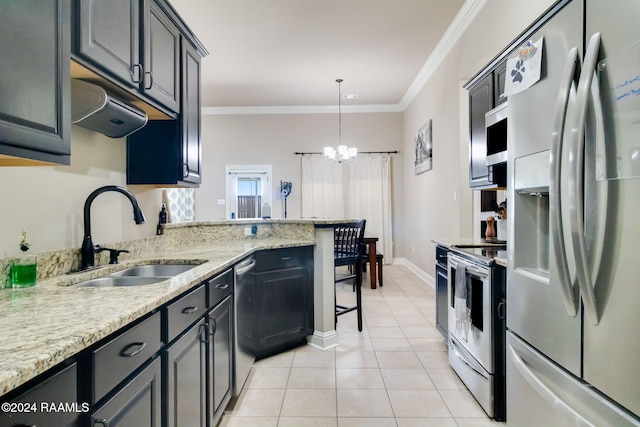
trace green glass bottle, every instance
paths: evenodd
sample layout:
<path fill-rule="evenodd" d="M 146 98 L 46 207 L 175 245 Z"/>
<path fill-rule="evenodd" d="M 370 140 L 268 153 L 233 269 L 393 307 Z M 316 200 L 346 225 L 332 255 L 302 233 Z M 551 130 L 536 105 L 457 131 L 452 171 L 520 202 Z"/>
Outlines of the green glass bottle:
<path fill-rule="evenodd" d="M 37 257 L 34 255 L 28 252 L 30 246 L 26 239 L 26 230 L 23 229 L 19 241 L 19 248 L 22 252 L 21 256 L 13 261 L 10 271 L 10 283 L 13 288 L 22 288 L 32 286 L 36 284 L 36 279 Z"/>

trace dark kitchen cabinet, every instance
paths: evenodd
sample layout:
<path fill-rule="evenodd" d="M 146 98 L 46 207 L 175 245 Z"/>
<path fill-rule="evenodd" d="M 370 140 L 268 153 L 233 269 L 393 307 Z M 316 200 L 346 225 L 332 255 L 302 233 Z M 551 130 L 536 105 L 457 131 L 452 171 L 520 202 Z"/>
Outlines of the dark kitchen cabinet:
<path fill-rule="evenodd" d="M 504 95 L 504 89 L 506 73 L 506 62 L 502 61 L 497 67 L 486 74 L 467 88 L 469 92 L 469 125 L 470 129 L 469 140 L 470 153 L 469 158 L 469 185 L 472 190 L 499 188 L 506 187 L 506 164 L 487 166 L 487 146 L 485 114 L 508 99 Z"/>
<path fill-rule="evenodd" d="M 44 379 L 38 379 L 36 384 L 28 384 L 26 391 L 9 400 L 2 399 L 2 403 L 9 401 L 9 405 L 27 405 L 20 407 L 16 406 L 13 411 L 3 409 L 0 413 L 0 426 L 7 427 L 40 426 L 48 425 L 53 426 L 68 427 L 75 426 L 79 413 L 88 410 L 88 406 L 84 408 L 77 398 L 77 365 L 74 363 L 53 374 L 45 374 Z M 56 411 L 57 405 L 52 408 L 48 405 L 63 403 L 78 405 L 70 410 Z"/>
<path fill-rule="evenodd" d="M 182 47 L 182 113 L 177 120 L 149 122 L 145 127 L 128 137 L 127 142 L 127 184 L 175 185 L 190 187 L 197 187 L 201 181 L 200 108 L 200 54 L 183 38 Z"/>
<path fill-rule="evenodd" d="M 448 270 L 447 266 L 448 252 L 449 252 L 447 248 L 438 244 L 436 247 L 436 328 L 443 336 L 446 343 L 448 340 L 448 301 L 447 297 L 448 291 Z"/>
<path fill-rule="evenodd" d="M 110 78 L 116 79 L 117 83 L 162 105 L 170 111 L 179 112 L 180 80 L 179 60 L 180 52 L 180 31 L 163 10 L 152 0 L 117 0 L 106 2 L 98 0 L 80 0 L 75 3 L 76 18 L 73 50 L 75 57 L 101 73 L 105 73 Z"/>
<path fill-rule="evenodd" d="M 176 341 L 168 347 L 165 353 L 166 373 L 166 418 L 168 427 L 193 426 L 206 426 L 207 348 L 206 349 L 207 329 L 203 318 Z"/>
<path fill-rule="evenodd" d="M 91 426 L 125 426 L 148 427 L 161 427 L 161 366 L 160 357 L 155 360 L 130 379 L 125 386 L 109 398 L 105 403 L 91 414 Z"/>
<path fill-rule="evenodd" d="M 138 89 L 143 77 L 143 65 L 141 61 L 140 46 L 141 27 L 140 22 L 140 0 L 115 0 L 107 2 L 100 0 L 81 0 L 76 3 L 76 13 L 77 17 L 74 50 L 75 54 L 96 64 L 127 87 Z"/>
<path fill-rule="evenodd" d="M 180 33 L 177 27 L 153 0 L 144 0 L 144 50 L 143 54 L 144 60 L 144 72 L 142 89 L 145 94 L 176 112 L 180 112 Z"/>
<path fill-rule="evenodd" d="M 182 41 L 182 100 L 181 131 L 180 136 L 182 140 L 181 146 L 182 154 L 182 181 L 198 185 L 201 181 L 201 157 L 200 126 L 201 118 L 200 109 L 201 105 L 200 96 L 200 62 L 201 58 L 199 53 L 183 38 Z"/>
<path fill-rule="evenodd" d="M 228 297 L 211 310 L 207 317 L 207 328 L 209 333 L 208 344 L 208 359 L 209 396 L 207 403 L 209 417 L 211 426 L 215 425 L 220 418 L 230 398 L 232 374 L 233 322 L 231 304 L 232 298 Z"/>
<path fill-rule="evenodd" d="M 256 317 L 254 334 L 256 357 L 260 358 L 304 344 L 307 336 L 313 334 L 313 247 L 301 247 L 264 251 L 256 253 L 256 276 L 255 291 Z"/>
<path fill-rule="evenodd" d="M 0 165 L 70 164 L 70 119 L 71 115 L 70 96 L 70 0 L 60 0 L 43 2 L 39 0 L 0 1 L 0 91 L 3 100 L 0 104 Z"/>

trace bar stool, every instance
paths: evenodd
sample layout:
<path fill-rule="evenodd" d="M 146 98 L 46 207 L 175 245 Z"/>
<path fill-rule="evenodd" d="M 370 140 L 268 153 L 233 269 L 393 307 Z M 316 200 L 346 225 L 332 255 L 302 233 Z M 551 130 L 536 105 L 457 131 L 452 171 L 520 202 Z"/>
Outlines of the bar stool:
<path fill-rule="evenodd" d="M 337 324 L 337 317 L 352 311 L 357 311 L 358 330 L 362 332 L 362 314 L 361 293 L 362 271 L 361 258 L 364 251 L 364 246 L 363 242 L 366 220 L 361 220 L 337 225 L 334 229 L 334 281 L 337 283 L 349 280 L 354 280 L 356 296 L 356 306 L 349 307 L 337 304 L 337 299 L 335 304 L 336 310 L 335 320 Z M 342 266 L 349 266 L 349 275 L 339 277 L 336 268 Z"/>

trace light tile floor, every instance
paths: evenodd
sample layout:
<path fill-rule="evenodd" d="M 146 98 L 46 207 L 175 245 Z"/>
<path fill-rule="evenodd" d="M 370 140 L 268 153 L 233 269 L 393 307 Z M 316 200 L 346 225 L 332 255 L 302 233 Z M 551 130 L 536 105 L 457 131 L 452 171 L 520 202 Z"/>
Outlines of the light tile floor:
<path fill-rule="evenodd" d="M 425 427 L 480 427 L 505 425 L 490 420 L 450 367 L 443 339 L 435 327 L 435 310 L 434 289 L 405 266 L 384 265 L 384 288 L 369 289 L 369 276 L 365 275 L 362 288 L 364 327 L 362 332 L 358 332 L 355 312 L 340 316 L 337 328 L 340 346 L 325 352 L 305 346 L 256 362 L 241 394 L 233 408 L 228 408 L 220 423 L 222 427 Z M 353 305 L 355 298 L 350 283 L 343 283 L 337 290 L 338 301 Z"/>

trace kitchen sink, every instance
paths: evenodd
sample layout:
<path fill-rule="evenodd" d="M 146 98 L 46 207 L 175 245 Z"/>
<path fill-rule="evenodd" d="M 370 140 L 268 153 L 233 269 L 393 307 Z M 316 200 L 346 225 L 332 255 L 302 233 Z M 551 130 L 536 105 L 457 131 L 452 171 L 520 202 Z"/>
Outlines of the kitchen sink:
<path fill-rule="evenodd" d="M 111 274 L 110 277 L 172 277 L 187 271 L 197 266 L 194 264 L 148 264 L 133 267 Z"/>
<path fill-rule="evenodd" d="M 113 273 L 107 276 L 89 280 L 77 284 L 78 287 L 121 287 L 147 285 L 160 282 L 185 272 L 197 266 L 199 264 L 146 264 L 133 267 Z"/>
<path fill-rule="evenodd" d="M 131 277 L 133 276 L 117 277 L 108 276 L 89 280 L 80 283 L 75 286 L 80 287 L 119 287 L 136 286 L 153 284 L 168 279 L 165 277 Z"/>

